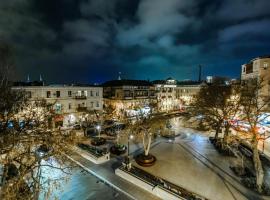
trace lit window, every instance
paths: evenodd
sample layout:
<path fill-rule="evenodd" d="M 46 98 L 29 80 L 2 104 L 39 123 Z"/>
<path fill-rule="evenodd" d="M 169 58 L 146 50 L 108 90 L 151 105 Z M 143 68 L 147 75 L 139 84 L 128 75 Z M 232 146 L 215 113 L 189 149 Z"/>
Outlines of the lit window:
<path fill-rule="evenodd" d="M 56 103 L 55 106 L 55 111 L 57 112 L 61 112 L 62 107 L 60 103 Z"/>
<path fill-rule="evenodd" d="M 51 92 L 49 91 L 47 91 L 47 98 L 51 98 Z"/>
<path fill-rule="evenodd" d="M 60 91 L 56 91 L 56 97 L 59 98 L 60 96 Z"/>
<path fill-rule="evenodd" d="M 268 68 L 268 63 L 265 62 L 263 66 L 265 70 L 266 69 Z"/>

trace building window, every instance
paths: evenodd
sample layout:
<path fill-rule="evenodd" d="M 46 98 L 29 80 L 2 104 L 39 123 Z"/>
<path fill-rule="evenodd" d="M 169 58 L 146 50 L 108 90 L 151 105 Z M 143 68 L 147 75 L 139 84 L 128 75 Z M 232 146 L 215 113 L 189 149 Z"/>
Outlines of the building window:
<path fill-rule="evenodd" d="M 72 104 L 70 102 L 68 106 L 69 110 L 72 108 Z"/>
<path fill-rule="evenodd" d="M 244 66 L 243 68 L 243 73 L 247 72 L 246 71 L 246 68 Z"/>
<path fill-rule="evenodd" d="M 96 94 L 97 98 L 99 95 L 99 91 L 97 91 Z"/>
<path fill-rule="evenodd" d="M 27 91 L 27 96 L 28 98 L 32 98 L 32 94 L 31 91 Z"/>
<path fill-rule="evenodd" d="M 47 91 L 47 98 L 51 98 L 51 91 Z"/>
<path fill-rule="evenodd" d="M 94 105 L 94 102 L 92 102 L 90 103 L 91 107 L 92 109 Z"/>
<path fill-rule="evenodd" d="M 59 98 L 60 96 L 60 91 L 56 91 L 56 97 Z"/>
<path fill-rule="evenodd" d="M 68 97 L 71 97 L 72 95 L 72 91 L 68 91 Z"/>
<path fill-rule="evenodd" d="M 90 91 L 90 95 L 92 98 L 93 94 L 93 91 Z"/>
<path fill-rule="evenodd" d="M 268 63 L 265 62 L 263 65 L 264 69 L 267 69 L 268 67 Z"/>
<path fill-rule="evenodd" d="M 96 107 L 99 107 L 99 102 L 97 100 L 96 105 Z"/>
<path fill-rule="evenodd" d="M 62 107 L 60 103 L 56 103 L 55 106 L 55 111 L 58 113 L 60 113 L 62 109 Z"/>

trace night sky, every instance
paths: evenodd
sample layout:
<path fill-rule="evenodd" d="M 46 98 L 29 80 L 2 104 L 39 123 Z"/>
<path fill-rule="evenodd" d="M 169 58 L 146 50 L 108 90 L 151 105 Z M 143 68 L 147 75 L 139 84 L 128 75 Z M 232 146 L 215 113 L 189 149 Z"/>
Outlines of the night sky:
<path fill-rule="evenodd" d="M 101 82 L 112 79 L 116 79 L 120 70 L 123 78 L 152 80 L 170 77 L 177 79 L 197 79 L 199 63 L 203 66 L 203 75 L 222 75 L 237 78 L 240 74 L 240 65 L 257 56 L 270 54 L 270 0 L 119 0 L 0 0 L 0 40 L 11 44 L 15 55 L 18 78 L 25 80 L 29 73 L 31 80 L 39 78 L 40 73 L 47 82 L 61 83 L 74 82 L 88 83 Z"/>

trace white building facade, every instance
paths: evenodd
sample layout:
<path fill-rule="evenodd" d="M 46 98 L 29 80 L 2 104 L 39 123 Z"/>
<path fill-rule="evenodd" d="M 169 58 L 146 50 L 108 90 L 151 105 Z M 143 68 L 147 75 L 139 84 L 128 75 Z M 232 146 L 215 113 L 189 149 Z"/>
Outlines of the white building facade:
<path fill-rule="evenodd" d="M 84 118 L 88 116 L 89 111 L 94 111 L 99 112 L 103 110 L 103 91 L 102 87 L 92 86 L 79 86 L 57 85 L 51 85 L 47 86 L 17 86 L 12 89 L 19 89 L 23 90 L 27 93 L 31 100 L 40 99 L 45 99 L 49 103 L 53 105 L 53 108 L 57 116 L 55 120 L 59 126 L 65 126 L 70 125 L 81 122 Z"/>
<path fill-rule="evenodd" d="M 155 86 L 157 102 L 158 111 L 161 112 L 168 112 L 176 110 L 180 109 L 179 108 L 179 101 L 176 97 L 176 93 L 177 81 L 171 78 L 166 79 L 168 80 L 162 81 L 153 81 L 154 86 Z"/>
<path fill-rule="evenodd" d="M 260 92 L 260 95 L 263 96 L 270 96 L 270 55 L 268 56 L 263 56 L 256 58 L 253 59 L 248 63 L 242 65 L 241 79 L 242 81 L 246 81 L 254 79 L 258 79 L 263 80 L 263 86 Z"/>
<path fill-rule="evenodd" d="M 201 88 L 202 84 L 200 83 L 184 83 L 184 82 L 182 83 L 177 85 L 176 92 L 176 99 L 178 99 L 179 103 L 179 109 L 181 110 L 185 110 L 186 107 L 189 107 L 194 100 L 196 96 L 199 92 Z"/>

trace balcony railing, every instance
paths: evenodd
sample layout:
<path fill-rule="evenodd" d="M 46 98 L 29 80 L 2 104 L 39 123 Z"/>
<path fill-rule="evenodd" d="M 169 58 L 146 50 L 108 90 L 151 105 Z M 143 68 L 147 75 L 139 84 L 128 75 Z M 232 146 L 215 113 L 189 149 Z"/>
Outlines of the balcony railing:
<path fill-rule="evenodd" d="M 77 112 L 86 112 L 87 111 L 87 107 L 77 107 Z"/>
<path fill-rule="evenodd" d="M 75 95 L 75 99 L 80 100 L 88 98 L 84 95 L 80 95 L 82 96 L 77 95 L 76 97 Z"/>

